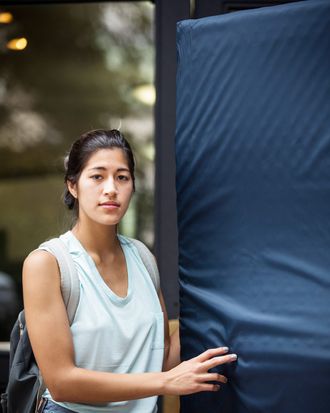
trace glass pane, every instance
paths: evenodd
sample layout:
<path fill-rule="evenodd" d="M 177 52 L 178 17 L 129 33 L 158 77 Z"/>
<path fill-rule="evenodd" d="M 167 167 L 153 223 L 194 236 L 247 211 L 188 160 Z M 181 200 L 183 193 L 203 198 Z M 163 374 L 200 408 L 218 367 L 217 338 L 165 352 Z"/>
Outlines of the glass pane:
<path fill-rule="evenodd" d="M 0 79 L 0 271 L 13 277 L 20 292 L 21 263 L 28 253 L 46 239 L 64 232 L 69 228 L 71 219 L 60 199 L 63 189 L 63 158 L 72 141 L 88 130 L 102 128 L 120 128 L 132 145 L 137 161 L 137 189 L 130 207 L 120 227 L 120 232 L 126 235 L 139 238 L 152 247 L 153 242 L 154 130 L 153 116 L 154 92 L 153 84 L 154 76 L 154 6 L 148 2 L 110 2 L 86 4 L 18 6 L 2 7 L 0 13 L 1 58 Z M 0 291 L 4 291 L 1 282 L 8 285 L 4 275 L 0 276 Z M 0 340 L 4 339 L 3 334 L 0 330 Z M 0 295 L 0 307 L 4 301 Z M 1 307 L 0 314 L 6 314 Z"/>

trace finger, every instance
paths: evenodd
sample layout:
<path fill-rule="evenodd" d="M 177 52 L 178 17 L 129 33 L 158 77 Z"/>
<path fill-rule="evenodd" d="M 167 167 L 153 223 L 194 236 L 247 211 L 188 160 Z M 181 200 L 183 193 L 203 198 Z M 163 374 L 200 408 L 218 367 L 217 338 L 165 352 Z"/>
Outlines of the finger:
<path fill-rule="evenodd" d="M 214 391 L 212 392 L 219 391 L 221 387 L 222 386 L 215 384 L 204 384 L 199 391 Z"/>
<path fill-rule="evenodd" d="M 223 354 L 227 353 L 229 351 L 228 347 L 219 347 L 217 348 L 209 349 L 205 351 L 196 357 L 196 360 L 202 362 L 203 362 L 213 357 Z"/>
<path fill-rule="evenodd" d="M 237 359 L 237 355 L 235 354 L 230 354 L 228 355 L 221 356 L 219 357 L 215 357 L 211 359 L 207 360 L 203 362 L 203 369 L 204 367 L 207 371 L 208 370 L 217 366 L 220 365 L 236 361 Z"/>
<path fill-rule="evenodd" d="M 198 377 L 198 381 L 201 382 L 214 382 L 227 383 L 228 379 L 224 376 L 216 373 L 208 373 L 201 375 Z"/>

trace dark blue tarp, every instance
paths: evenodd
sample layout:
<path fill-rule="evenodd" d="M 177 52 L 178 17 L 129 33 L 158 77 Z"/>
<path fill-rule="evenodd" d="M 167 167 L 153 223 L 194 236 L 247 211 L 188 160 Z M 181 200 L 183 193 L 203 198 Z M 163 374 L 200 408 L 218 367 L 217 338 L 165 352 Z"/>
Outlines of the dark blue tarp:
<path fill-rule="evenodd" d="M 200 393 L 181 398 L 182 413 L 330 413 L 330 1 L 313 0 L 195 20 L 179 21 L 177 38 L 178 56 L 177 89 L 176 173 L 179 244 L 181 346 L 183 359 L 188 359 L 209 348 L 225 345 L 238 354 L 238 362 L 217 370 L 226 374 L 230 382 L 218 393 Z"/>

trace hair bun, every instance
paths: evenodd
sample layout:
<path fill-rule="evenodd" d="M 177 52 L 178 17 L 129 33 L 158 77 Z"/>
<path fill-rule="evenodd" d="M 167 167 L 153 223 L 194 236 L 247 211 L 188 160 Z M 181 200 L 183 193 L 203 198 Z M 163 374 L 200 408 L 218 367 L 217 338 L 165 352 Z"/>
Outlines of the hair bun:
<path fill-rule="evenodd" d="M 70 210 L 74 209 L 76 202 L 76 200 L 72 195 L 67 188 L 66 188 L 64 192 L 63 199 L 64 203 L 68 208 Z"/>

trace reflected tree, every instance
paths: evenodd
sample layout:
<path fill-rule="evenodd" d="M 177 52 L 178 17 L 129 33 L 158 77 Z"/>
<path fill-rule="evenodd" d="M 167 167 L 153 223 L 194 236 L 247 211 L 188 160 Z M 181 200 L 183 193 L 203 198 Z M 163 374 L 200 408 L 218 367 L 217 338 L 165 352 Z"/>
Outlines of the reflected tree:
<path fill-rule="evenodd" d="M 54 160 L 82 132 L 93 128 L 109 126 L 111 122 L 118 124 L 117 120 L 129 117 L 150 116 L 151 111 L 134 99 L 131 92 L 136 85 L 152 82 L 153 68 L 152 9 L 146 4 L 133 4 L 91 5 L 70 5 L 14 6 L 7 8 L 14 16 L 13 24 L 1 26 L 2 62 L 0 70 L 0 117 L 1 177 L 22 174 L 38 174 L 42 171 L 54 171 L 56 167 Z M 20 52 L 5 49 L 4 45 L 11 37 L 27 37 L 28 47 Z M 13 153 L 20 153 L 19 162 L 13 170 L 12 164 Z M 42 165 L 36 168 L 36 164 L 43 159 Z"/>

